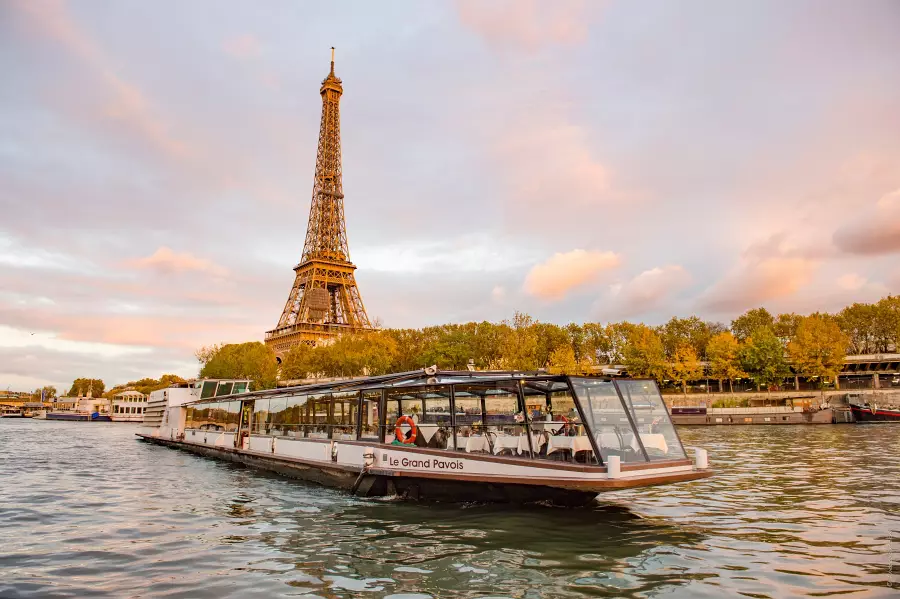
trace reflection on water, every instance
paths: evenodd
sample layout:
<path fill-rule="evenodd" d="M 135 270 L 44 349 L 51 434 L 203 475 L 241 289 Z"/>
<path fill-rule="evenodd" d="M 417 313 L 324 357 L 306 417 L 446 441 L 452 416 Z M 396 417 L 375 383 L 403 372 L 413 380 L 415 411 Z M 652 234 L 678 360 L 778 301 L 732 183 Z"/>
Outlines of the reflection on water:
<path fill-rule="evenodd" d="M 0 428 L 0 597 L 242 597 L 249 596 L 422 598 L 431 597 L 716 597 L 736 595 L 763 597 L 844 595 L 874 597 L 900 593 L 900 469 L 896 458 L 900 443 L 900 428 L 891 425 L 680 428 L 685 445 L 707 447 L 718 476 L 693 483 L 603 495 L 594 507 L 584 509 L 407 503 L 384 499 L 354 499 L 346 494 L 135 441 L 131 425 L 2 420 Z M 891 590 L 890 540 L 892 530 L 896 553 Z"/>

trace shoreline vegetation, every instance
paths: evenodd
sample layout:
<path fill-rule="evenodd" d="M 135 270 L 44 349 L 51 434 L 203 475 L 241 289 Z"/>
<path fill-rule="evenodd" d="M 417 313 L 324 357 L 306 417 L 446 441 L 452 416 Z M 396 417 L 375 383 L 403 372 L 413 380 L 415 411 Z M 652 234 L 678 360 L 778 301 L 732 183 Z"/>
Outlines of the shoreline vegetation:
<path fill-rule="evenodd" d="M 451 324 L 414 329 L 389 329 L 343 336 L 330 343 L 312 347 L 301 344 L 288 352 L 278 366 L 274 352 L 261 342 L 207 346 L 197 351 L 201 378 L 251 378 L 254 389 L 274 388 L 279 380 L 362 376 L 414 370 L 430 364 L 446 370 L 465 370 L 470 363 L 478 370 L 502 369 L 531 371 L 543 368 L 553 373 L 585 374 L 607 365 L 623 365 L 631 376 L 655 378 L 664 389 L 676 388 L 686 393 L 688 384 L 705 378 L 720 382 L 719 389 L 734 391 L 734 381 L 751 381 L 758 390 L 779 391 L 799 375 L 822 389 L 835 379 L 847 354 L 886 353 L 900 347 L 900 296 L 887 296 L 873 304 L 855 303 L 834 314 L 772 314 L 764 308 L 750 309 L 727 325 L 694 317 L 675 317 L 657 327 L 627 322 L 556 325 L 537 321 L 518 311 L 510 321 Z"/>
<path fill-rule="evenodd" d="M 465 370 L 471 364 L 476 370 L 547 370 L 552 373 L 579 374 L 595 373 L 605 365 L 623 366 L 631 376 L 655 378 L 665 393 L 687 392 L 689 383 L 706 380 L 705 390 L 712 380 L 720 391 L 777 391 L 791 388 L 797 375 L 818 390 L 832 386 L 846 355 L 886 353 L 900 349 L 900 296 L 888 296 L 872 304 L 855 303 L 836 313 L 772 314 L 764 308 L 751 309 L 729 323 L 702 321 L 698 316 L 674 317 L 659 327 L 627 322 L 556 325 L 537 321 L 527 314 L 516 312 L 511 320 L 440 325 L 415 329 L 386 329 L 345 336 L 317 347 L 297 346 L 285 355 L 280 366 L 272 349 L 258 341 L 201 347 L 195 354 L 200 364 L 199 376 L 211 378 L 250 378 L 253 389 L 275 388 L 279 380 L 350 377 L 415 370 L 431 364 L 446 370 Z M 66 395 L 110 398 L 128 388 L 146 394 L 184 380 L 179 375 L 165 374 L 158 379 L 145 378 L 108 388 L 97 378 L 77 378 Z M 33 401 L 56 399 L 58 389 L 48 385 L 30 393 Z"/>

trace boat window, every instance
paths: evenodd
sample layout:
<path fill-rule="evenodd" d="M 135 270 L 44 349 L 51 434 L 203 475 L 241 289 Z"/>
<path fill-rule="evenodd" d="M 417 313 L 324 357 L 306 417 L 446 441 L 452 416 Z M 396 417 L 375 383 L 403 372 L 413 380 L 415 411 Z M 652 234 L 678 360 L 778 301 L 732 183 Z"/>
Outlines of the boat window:
<path fill-rule="evenodd" d="M 235 382 L 232 392 L 234 394 L 247 392 L 248 388 L 248 382 L 244 381 L 239 382 Z"/>
<path fill-rule="evenodd" d="M 380 411 L 379 407 L 382 395 L 381 391 L 367 391 L 362 393 L 362 406 L 361 415 L 362 421 L 360 429 L 360 439 L 375 440 L 379 440 L 379 415 Z"/>
<path fill-rule="evenodd" d="M 331 408 L 332 418 L 332 429 L 331 438 L 342 440 L 356 440 L 356 428 L 358 420 L 359 398 L 359 392 L 353 392 L 337 392 L 332 394 L 332 404 Z"/>
<path fill-rule="evenodd" d="M 604 461 L 610 456 L 619 456 L 623 463 L 646 462 L 645 458 L 613 381 L 576 377 L 571 377 L 572 386 L 586 416 L 590 430 L 596 441 Z"/>
<path fill-rule="evenodd" d="M 284 436 L 285 432 L 284 423 L 286 415 L 286 398 L 282 397 L 274 397 L 270 399 L 269 410 L 268 430 L 270 435 L 277 436 Z"/>
<path fill-rule="evenodd" d="M 484 389 L 484 414 L 486 449 L 488 453 L 514 457 L 530 457 L 532 446 L 529 441 L 525 424 L 524 412 L 520 406 L 517 385 L 508 385 L 501 387 Z"/>
<path fill-rule="evenodd" d="M 302 437 L 304 431 L 302 425 L 304 421 L 303 416 L 306 409 L 307 395 L 293 395 L 285 398 L 284 408 L 281 413 L 282 426 L 281 431 L 281 435 L 291 437 Z"/>
<path fill-rule="evenodd" d="M 400 410 L 400 400 L 396 398 L 396 391 L 391 391 L 386 402 L 384 432 L 384 442 L 389 444 L 395 442 L 395 426 L 398 419 L 402 413 Z"/>
<path fill-rule="evenodd" d="M 481 395 L 485 392 L 483 388 L 468 386 L 457 385 L 455 389 L 455 430 L 456 436 L 455 449 L 471 453 L 489 453 L 490 449 L 484 431 Z"/>
<path fill-rule="evenodd" d="M 686 455 L 655 382 L 650 380 L 617 380 L 616 385 L 631 412 L 641 440 L 649 458 L 652 461 L 678 459 L 684 459 Z"/>
<path fill-rule="evenodd" d="M 305 416 L 304 420 L 306 437 L 317 439 L 327 439 L 329 435 L 330 422 L 331 394 L 310 394 L 307 399 Z"/>
<path fill-rule="evenodd" d="M 215 394 L 217 383 L 214 381 L 204 381 L 201 392 L 201 399 L 207 399 L 213 397 Z"/>
<path fill-rule="evenodd" d="M 450 391 L 449 386 L 442 386 L 429 388 L 421 393 L 423 404 L 423 411 L 418 425 L 421 441 L 417 440 L 417 444 L 434 449 L 450 449 L 452 445 L 451 410 L 450 405 Z"/>
<path fill-rule="evenodd" d="M 268 434 L 269 410 L 270 398 L 256 399 L 254 403 L 251 431 L 256 434 Z"/>
<path fill-rule="evenodd" d="M 599 464 L 589 437 L 589 432 L 582 421 L 574 399 L 565 383 L 551 381 L 541 393 L 534 389 L 527 390 L 526 403 L 532 437 L 534 456 L 539 459 L 587 464 Z"/>
<path fill-rule="evenodd" d="M 231 394 L 233 386 L 233 382 L 219 382 L 216 394 L 217 397 Z"/>
<path fill-rule="evenodd" d="M 224 407 L 226 421 L 225 424 L 225 430 L 228 432 L 232 432 L 237 431 L 240 422 L 241 406 L 241 401 L 232 401 L 230 402 L 223 402 L 222 406 Z"/>
<path fill-rule="evenodd" d="M 452 438 L 450 405 L 449 398 L 450 391 L 449 386 L 430 386 L 408 389 L 390 389 L 388 394 L 385 423 L 385 443 L 401 444 L 401 440 L 396 440 L 396 431 L 399 419 L 403 416 L 408 417 L 416 427 L 416 437 L 411 437 L 411 427 L 405 422 L 400 422 L 400 428 L 410 445 L 440 449 L 447 449 Z"/>

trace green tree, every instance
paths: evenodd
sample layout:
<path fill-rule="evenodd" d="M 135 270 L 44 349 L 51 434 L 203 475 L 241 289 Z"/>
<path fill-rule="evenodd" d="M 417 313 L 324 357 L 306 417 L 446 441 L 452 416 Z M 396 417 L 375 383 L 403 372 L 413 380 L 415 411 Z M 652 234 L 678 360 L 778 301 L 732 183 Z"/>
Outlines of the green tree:
<path fill-rule="evenodd" d="M 842 331 L 848 337 L 848 350 L 855 354 L 867 354 L 874 353 L 876 345 L 876 335 L 875 330 L 877 309 L 875 305 L 862 303 L 855 303 L 844 308 L 838 315 L 838 323 Z"/>
<path fill-rule="evenodd" d="M 74 382 L 67 395 L 70 397 L 86 396 L 90 393 L 94 397 L 102 397 L 105 389 L 105 384 L 101 379 L 77 378 Z"/>
<path fill-rule="evenodd" d="M 790 372 L 784 356 L 784 347 L 769 326 L 762 326 L 746 338 L 739 352 L 741 367 L 758 386 L 765 386 L 768 392 L 775 386 L 780 385 Z"/>
<path fill-rule="evenodd" d="M 205 361 L 200 371 L 200 376 L 204 378 L 227 379 L 235 379 L 246 378 L 251 380 L 253 390 L 273 388 L 276 386 L 277 364 L 274 351 L 260 341 L 237 344 L 229 344 L 218 346 L 216 350 L 204 356 Z"/>
<path fill-rule="evenodd" d="M 832 378 L 837 376 L 842 367 L 849 341 L 834 319 L 826 318 L 821 315 L 813 314 L 801 320 L 793 340 L 788 345 L 787 349 L 796 371 L 800 374 L 807 377 L 818 377 L 823 383 L 825 378 Z"/>
<path fill-rule="evenodd" d="M 694 348 L 691 344 L 685 342 L 676 347 L 667 368 L 669 376 L 681 385 L 684 394 L 686 395 L 686 386 L 687 382 L 697 380 L 703 377 L 703 367 Z"/>
<path fill-rule="evenodd" d="M 776 319 L 773 325 L 773 330 L 776 335 L 782 342 L 786 346 L 795 336 L 797 328 L 802 320 L 803 316 L 793 313 L 787 314 L 779 314 Z"/>
<path fill-rule="evenodd" d="M 739 341 L 743 341 L 752 335 L 757 329 L 765 327 L 773 328 L 775 323 L 774 317 L 763 307 L 750 310 L 732 321 L 731 328 L 733 334 Z"/>
<path fill-rule="evenodd" d="M 874 310 L 872 332 L 875 343 L 874 351 L 881 353 L 892 351 L 900 351 L 900 296 L 887 296 L 876 302 Z"/>
<path fill-rule="evenodd" d="M 710 324 L 703 321 L 695 316 L 685 318 L 674 317 L 658 329 L 661 338 L 666 349 L 666 353 L 670 360 L 674 359 L 677 349 L 681 346 L 686 344 L 692 347 L 696 356 L 705 356 L 707 345 L 712 335 Z"/>
<path fill-rule="evenodd" d="M 656 331 L 645 325 L 641 324 L 632 326 L 627 338 L 627 342 L 623 349 L 623 361 L 629 373 L 635 377 L 647 377 L 662 380 L 666 373 L 667 366 L 664 346 Z"/>
<path fill-rule="evenodd" d="M 32 400 L 37 402 L 42 400 L 42 396 L 44 401 L 53 399 L 57 397 L 57 391 L 56 387 L 52 386 L 46 386 L 36 389 L 32 394 Z"/>
<path fill-rule="evenodd" d="M 728 380 L 730 390 L 733 394 L 733 380 L 745 377 L 746 373 L 741 369 L 739 357 L 740 344 L 729 331 L 719 333 L 710 339 L 707 349 L 709 364 L 710 376 L 719 380 L 720 390 L 722 380 Z"/>

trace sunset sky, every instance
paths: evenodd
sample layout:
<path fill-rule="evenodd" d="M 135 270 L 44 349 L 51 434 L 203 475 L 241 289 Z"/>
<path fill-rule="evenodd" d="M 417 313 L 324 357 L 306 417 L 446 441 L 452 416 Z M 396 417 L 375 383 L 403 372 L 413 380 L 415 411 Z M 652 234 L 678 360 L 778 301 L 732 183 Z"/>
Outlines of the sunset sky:
<path fill-rule="evenodd" d="M 167 372 L 196 376 L 195 348 L 209 343 L 257 340 L 278 322 L 302 249 L 311 194 L 320 111 L 319 84 L 328 71 L 330 46 L 337 46 L 336 71 L 345 85 L 341 106 L 345 205 L 351 256 L 368 314 L 390 328 L 509 318 L 516 309 L 555 323 L 630 319 L 654 324 L 689 314 L 726 322 L 748 308 L 764 305 L 773 312 L 830 310 L 900 292 L 900 7 L 897 1 L 728 2 L 472 1 L 343 2 L 113 1 L 58 2 L 31 0 L 0 2 L 0 386 L 25 391 L 45 383 L 67 388 L 77 376 L 102 377 L 108 385 Z"/>

